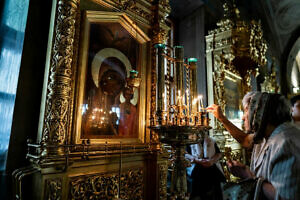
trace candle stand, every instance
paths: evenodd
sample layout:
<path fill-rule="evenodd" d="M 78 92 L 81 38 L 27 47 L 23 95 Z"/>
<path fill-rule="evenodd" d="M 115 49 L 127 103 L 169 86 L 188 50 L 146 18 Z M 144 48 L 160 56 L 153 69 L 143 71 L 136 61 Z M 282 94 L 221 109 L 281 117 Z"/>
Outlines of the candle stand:
<path fill-rule="evenodd" d="M 186 167 L 188 166 L 188 162 L 186 160 L 184 155 L 186 150 L 186 145 L 194 144 L 199 142 L 203 140 L 205 132 L 211 128 L 207 126 L 188 126 L 166 125 L 158 125 L 156 126 L 150 126 L 151 129 L 158 133 L 161 142 L 170 145 L 174 149 L 175 153 L 174 167 L 172 172 L 170 194 L 168 194 L 168 199 L 184 200 L 188 199 L 187 189 L 186 172 Z"/>
<path fill-rule="evenodd" d="M 182 46 L 168 47 L 163 44 L 155 44 L 156 52 L 156 95 L 155 100 L 156 109 L 152 116 L 150 129 L 158 134 L 160 142 L 170 145 L 174 151 L 174 167 L 172 173 L 170 193 L 168 195 L 168 199 L 181 200 L 188 199 L 186 176 L 186 167 L 189 165 L 185 158 L 185 151 L 186 145 L 194 144 L 203 140 L 205 133 L 210 129 L 208 116 L 203 104 L 203 95 L 198 95 L 197 86 L 197 59 L 193 58 L 188 59 L 186 64 L 184 57 L 184 50 Z"/>

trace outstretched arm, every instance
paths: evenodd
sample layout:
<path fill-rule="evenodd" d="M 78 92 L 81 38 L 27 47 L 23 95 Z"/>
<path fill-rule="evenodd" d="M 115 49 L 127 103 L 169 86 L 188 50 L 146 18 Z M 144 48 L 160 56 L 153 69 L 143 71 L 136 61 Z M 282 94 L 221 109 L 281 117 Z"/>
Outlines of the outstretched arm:
<path fill-rule="evenodd" d="M 251 147 L 253 142 L 253 134 L 247 134 L 243 131 L 237 127 L 224 116 L 219 105 L 214 104 L 208 107 L 207 106 L 207 111 L 213 114 L 224 126 L 227 131 L 244 147 L 247 148 Z"/>

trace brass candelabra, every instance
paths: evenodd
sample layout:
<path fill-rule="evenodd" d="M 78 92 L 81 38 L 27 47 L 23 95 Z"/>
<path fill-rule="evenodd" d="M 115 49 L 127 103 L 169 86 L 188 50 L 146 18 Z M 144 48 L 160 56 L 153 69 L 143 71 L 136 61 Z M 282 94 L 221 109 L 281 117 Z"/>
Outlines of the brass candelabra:
<path fill-rule="evenodd" d="M 175 152 L 174 167 L 172 171 L 172 175 L 171 186 L 169 195 L 169 199 L 188 199 L 187 193 L 186 174 L 186 168 L 188 164 L 184 157 L 186 145 L 197 143 L 204 138 L 204 133 L 210 129 L 208 116 L 203 104 L 203 95 L 198 95 L 197 88 L 197 67 L 196 65 L 197 59 L 194 58 L 188 59 L 186 63 L 183 57 L 183 46 L 177 46 L 173 48 L 167 47 L 163 44 L 156 44 L 157 75 L 156 90 L 156 111 L 150 128 L 159 135 L 160 142 L 171 145 Z"/>

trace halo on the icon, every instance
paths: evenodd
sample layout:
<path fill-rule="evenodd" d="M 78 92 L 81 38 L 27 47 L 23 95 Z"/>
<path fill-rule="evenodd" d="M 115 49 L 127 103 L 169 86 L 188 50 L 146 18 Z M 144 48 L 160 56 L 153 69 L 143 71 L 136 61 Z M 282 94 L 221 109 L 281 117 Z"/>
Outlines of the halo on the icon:
<path fill-rule="evenodd" d="M 98 74 L 100 73 L 100 68 L 102 63 L 105 59 L 110 57 L 114 57 L 118 59 L 123 63 L 126 68 L 126 77 L 129 77 L 130 73 L 130 72 L 132 69 L 131 64 L 129 60 L 126 55 L 125 55 L 120 51 L 114 48 L 105 48 L 101 50 L 94 56 L 94 57 L 92 61 L 91 70 L 93 81 L 97 88 L 99 87 L 99 77 L 101 77 L 101 75 L 107 70 L 104 70 L 101 72 L 102 74 Z M 124 74 L 121 69 L 113 69 L 119 72 L 120 74 Z"/>

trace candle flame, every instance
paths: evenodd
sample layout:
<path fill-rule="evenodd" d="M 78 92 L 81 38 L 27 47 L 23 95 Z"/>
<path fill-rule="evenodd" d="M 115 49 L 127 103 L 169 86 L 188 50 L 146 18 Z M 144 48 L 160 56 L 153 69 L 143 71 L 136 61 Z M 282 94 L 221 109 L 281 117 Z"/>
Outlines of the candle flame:
<path fill-rule="evenodd" d="M 193 104 L 196 104 L 197 103 L 197 99 L 194 99 L 193 102 Z"/>

